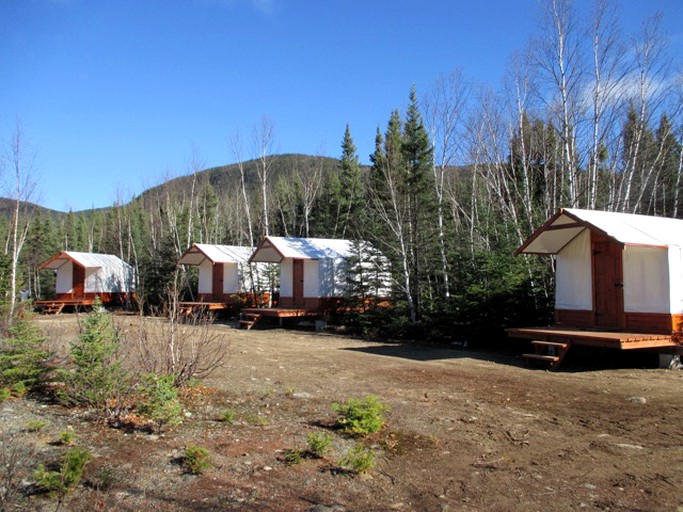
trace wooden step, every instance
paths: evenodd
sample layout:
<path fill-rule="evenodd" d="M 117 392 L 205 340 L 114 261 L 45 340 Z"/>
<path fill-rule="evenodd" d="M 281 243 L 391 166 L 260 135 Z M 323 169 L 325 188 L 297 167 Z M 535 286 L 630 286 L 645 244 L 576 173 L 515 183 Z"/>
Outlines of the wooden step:
<path fill-rule="evenodd" d="M 43 304 L 40 306 L 41 310 L 42 313 L 49 314 L 58 314 L 62 311 L 64 307 L 64 303 L 51 303 L 47 304 Z"/>
<path fill-rule="evenodd" d="M 523 354 L 523 357 L 527 359 L 541 360 L 553 363 L 557 363 L 560 359 L 560 357 L 558 356 L 544 355 L 540 354 L 536 354 L 526 353 L 528 354 Z"/>
<path fill-rule="evenodd" d="M 560 348 L 565 349 L 563 348 L 568 348 L 569 344 L 565 342 L 555 342 L 536 340 L 534 340 L 530 342 L 533 345 L 549 347 Z"/>
<path fill-rule="evenodd" d="M 263 315 L 259 314 L 250 313 L 248 314 L 244 314 L 243 317 L 239 321 L 239 327 L 244 329 L 251 330 L 256 323 L 261 319 Z"/>

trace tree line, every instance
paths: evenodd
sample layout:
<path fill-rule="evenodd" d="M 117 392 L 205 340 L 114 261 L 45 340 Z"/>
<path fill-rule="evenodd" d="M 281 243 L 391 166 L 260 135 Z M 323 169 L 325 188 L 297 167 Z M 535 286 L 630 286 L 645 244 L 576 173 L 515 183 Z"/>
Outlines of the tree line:
<path fill-rule="evenodd" d="M 65 214 L 59 218 L 37 215 L 24 207 L 30 187 L 16 140 L 4 167 L 17 171 L 8 194 L 14 206 L 0 225 L 3 243 L 1 288 L 8 298 L 27 287 L 34 297 L 48 295 L 54 288 L 53 277 L 36 270 L 41 263 L 63 249 L 112 253 L 133 264 L 139 275 L 138 293 L 145 304 L 158 305 L 176 278 L 186 294 L 192 294 L 194 274 L 176 269 L 177 258 L 192 242 L 256 245 L 266 235 L 342 238 L 371 241 L 390 263 L 393 280 L 392 312 L 380 311 L 366 326 L 400 336 L 465 336 L 519 323 L 548 321 L 552 304 L 553 278 L 550 260 L 511 256 L 529 233 L 562 206 L 676 217 L 682 217 L 681 193 L 683 170 L 683 83 L 667 49 L 659 16 L 643 21 L 641 33 L 626 36 L 620 31 L 617 3 L 598 0 L 582 13 L 571 0 L 549 0 L 541 4 L 537 36 L 513 56 L 502 87 L 496 90 L 470 81 L 460 70 L 439 78 L 424 96 L 411 87 L 404 111 L 394 110 L 377 130 L 369 165 L 361 165 L 350 126 L 343 131 L 339 160 L 320 156 L 273 155 L 275 132 L 273 122 L 264 117 L 246 142 L 237 133 L 228 143 L 235 165 L 205 171 L 195 157 L 187 176 L 164 183 L 127 202 L 120 200 L 109 209 Z"/>

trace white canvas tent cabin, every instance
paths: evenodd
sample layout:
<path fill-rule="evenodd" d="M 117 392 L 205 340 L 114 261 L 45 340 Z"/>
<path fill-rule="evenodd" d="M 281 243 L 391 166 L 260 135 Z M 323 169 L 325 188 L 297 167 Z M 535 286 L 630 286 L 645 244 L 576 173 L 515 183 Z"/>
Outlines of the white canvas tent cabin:
<path fill-rule="evenodd" d="M 48 269 L 55 271 L 56 275 L 55 300 L 36 301 L 34 306 L 45 312 L 60 312 L 65 306 L 79 307 L 92 305 L 97 295 L 104 305 L 122 305 L 135 300 L 135 272 L 131 266 L 116 256 L 105 254 L 63 251 L 50 259 L 41 266 L 39 270 Z"/>
<path fill-rule="evenodd" d="M 276 307 L 258 310 L 242 310 L 248 318 L 243 323 L 250 328 L 260 316 L 274 316 L 279 318 L 323 315 L 337 308 L 344 293 L 348 268 L 347 261 L 353 250 L 353 244 L 350 240 L 267 236 L 255 250 L 249 261 L 255 263 L 280 264 L 280 289 Z"/>
<path fill-rule="evenodd" d="M 278 306 L 288 308 L 318 309 L 336 298 L 342 298 L 346 278 L 345 263 L 352 251 L 352 242 L 348 240 L 332 239 L 281 237 L 269 236 L 264 239 L 251 256 L 250 262 L 275 263 L 280 265 L 280 292 Z"/>
<path fill-rule="evenodd" d="M 233 304 L 238 304 L 242 300 L 253 303 L 252 275 L 248 261 L 253 252 L 253 248 L 240 246 L 193 243 L 183 254 L 178 261 L 179 265 L 198 266 L 198 286 L 197 293 L 198 303 L 183 302 L 181 306 L 187 308 L 194 305 L 204 305 L 211 309 L 224 309 Z"/>
<path fill-rule="evenodd" d="M 515 254 L 541 254 L 554 256 L 556 269 L 555 324 L 552 328 L 524 328 L 508 329 L 509 336 L 529 338 L 541 351 L 553 346 L 558 353 L 546 357 L 560 357 L 572 343 L 577 344 L 623 349 L 657 348 L 666 351 L 678 351 L 683 323 L 683 220 L 632 214 L 566 208 L 560 210 L 526 240 Z M 546 359 L 555 365 L 560 362 Z"/>

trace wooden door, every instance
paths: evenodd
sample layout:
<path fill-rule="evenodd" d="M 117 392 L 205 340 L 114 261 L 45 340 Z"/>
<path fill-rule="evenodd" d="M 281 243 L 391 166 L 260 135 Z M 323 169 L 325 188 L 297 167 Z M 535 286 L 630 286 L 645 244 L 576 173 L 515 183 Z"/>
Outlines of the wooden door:
<path fill-rule="evenodd" d="M 214 301 L 221 302 L 223 301 L 224 279 L 224 263 L 215 263 L 212 268 L 212 296 Z"/>
<path fill-rule="evenodd" d="M 76 299 L 84 298 L 85 294 L 85 268 L 79 265 L 74 262 L 72 268 L 72 297 Z"/>
<path fill-rule="evenodd" d="M 293 259 L 293 274 L 292 272 L 293 279 L 293 307 L 304 307 L 304 260 L 298 259 Z"/>
<path fill-rule="evenodd" d="M 609 239 L 593 235 L 592 242 L 593 288 L 594 312 L 594 321 L 596 326 L 607 329 L 622 329 L 624 322 L 623 297 L 623 275 L 622 258 L 623 246 Z"/>

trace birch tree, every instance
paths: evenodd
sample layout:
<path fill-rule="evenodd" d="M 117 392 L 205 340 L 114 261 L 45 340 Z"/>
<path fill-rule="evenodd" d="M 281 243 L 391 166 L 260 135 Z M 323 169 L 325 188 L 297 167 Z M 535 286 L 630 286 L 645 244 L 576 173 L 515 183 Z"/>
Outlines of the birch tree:
<path fill-rule="evenodd" d="M 230 140 L 230 147 L 234 158 L 238 167 L 240 175 L 240 187 L 243 206 L 247 226 L 248 242 L 250 247 L 255 247 L 255 240 L 251 210 L 250 200 L 247 193 L 245 171 L 242 155 L 243 150 L 242 143 L 239 132 L 235 132 Z"/>
<path fill-rule="evenodd" d="M 542 98 L 550 108 L 556 120 L 562 148 L 562 165 L 564 173 L 565 205 L 570 206 L 579 206 L 579 191 L 578 156 L 576 144 L 576 134 L 578 119 L 580 115 L 578 97 L 581 93 L 583 66 L 581 55 L 580 34 L 573 0 L 550 0 L 541 4 L 541 37 L 533 43 L 537 51 L 536 61 L 544 81 L 548 86 L 548 96 Z"/>
<path fill-rule="evenodd" d="M 19 259 L 28 234 L 33 209 L 29 203 L 33 196 L 36 187 L 35 166 L 35 154 L 28 151 L 21 126 L 18 122 L 5 152 L 4 165 L 6 175 L 5 184 L 5 193 L 12 203 L 11 217 L 5 245 L 5 254 L 10 258 L 9 301 L 9 321 L 12 321 L 16 305 L 19 268 Z"/>
<path fill-rule="evenodd" d="M 465 108 L 470 92 L 470 85 L 466 83 L 460 70 L 455 70 L 448 76 L 437 79 L 433 89 L 425 101 L 425 121 L 434 151 L 434 156 L 432 169 L 433 175 L 434 191 L 436 199 L 436 211 L 441 270 L 443 277 L 443 294 L 446 299 L 450 296 L 449 269 L 446 246 L 446 233 L 444 207 L 446 176 L 449 168 L 462 162 L 463 141 L 463 124 Z"/>
<path fill-rule="evenodd" d="M 263 116 L 259 125 L 254 128 L 253 133 L 253 142 L 258 162 L 257 171 L 261 192 L 262 219 L 263 233 L 267 237 L 270 233 L 269 210 L 268 191 L 268 181 L 272 165 L 272 156 L 274 140 L 274 127 L 272 122 L 268 117 Z"/>

